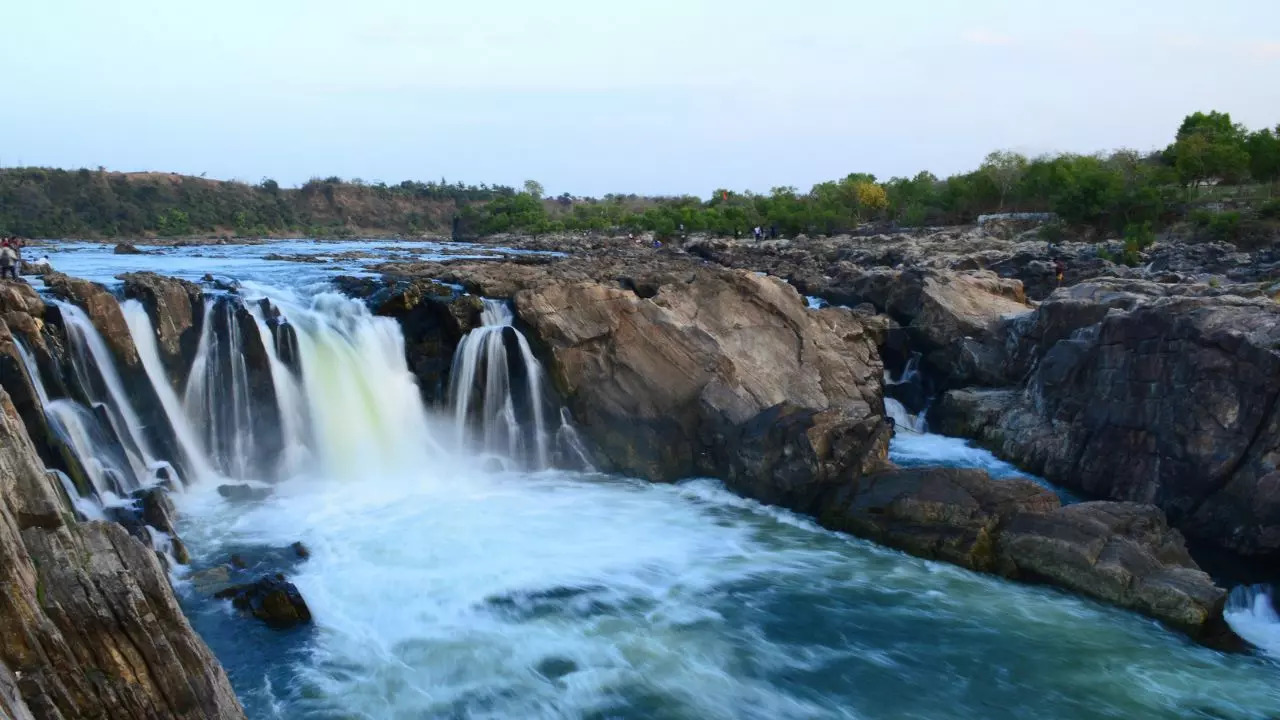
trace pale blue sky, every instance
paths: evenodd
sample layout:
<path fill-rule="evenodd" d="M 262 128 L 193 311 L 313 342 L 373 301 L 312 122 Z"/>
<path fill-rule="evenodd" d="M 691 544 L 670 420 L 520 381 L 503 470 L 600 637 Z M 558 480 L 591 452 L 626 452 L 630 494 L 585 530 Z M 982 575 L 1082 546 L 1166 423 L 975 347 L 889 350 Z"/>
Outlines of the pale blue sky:
<path fill-rule="evenodd" d="M 1186 112 L 1221 108 L 1251 127 L 1280 124 L 1280 0 L 878 0 L 737 0 L 640 0 L 624 3 L 601 0 L 216 0 L 0 0 L 0 163 L 181 172 L 256 181 L 267 175 L 291 186 L 319 174 L 395 182 L 408 178 L 513 183 L 536 177 L 553 193 L 598 194 L 613 191 L 708 194 L 717 186 L 764 191 L 774 185 L 808 186 L 857 170 L 885 178 L 929 169 L 940 175 L 972 168 L 993 148 L 1031 152 L 1163 147 Z"/>

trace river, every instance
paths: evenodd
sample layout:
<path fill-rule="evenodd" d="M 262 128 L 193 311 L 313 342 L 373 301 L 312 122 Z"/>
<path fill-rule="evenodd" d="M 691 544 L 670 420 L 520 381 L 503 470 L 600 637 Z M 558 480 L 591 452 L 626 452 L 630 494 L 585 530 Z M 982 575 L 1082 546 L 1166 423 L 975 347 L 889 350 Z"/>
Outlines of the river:
<path fill-rule="evenodd" d="M 709 479 L 656 485 L 540 459 L 560 453 L 522 452 L 523 461 L 493 464 L 494 447 L 468 438 L 451 409 L 423 407 L 404 359 L 400 327 L 325 288 L 325 277 L 373 262 L 301 263 L 267 259 L 266 254 L 353 252 L 431 258 L 441 247 L 352 241 L 333 246 L 294 242 L 263 246 L 172 249 L 150 255 L 113 255 L 107 247 L 80 242 L 48 253 L 57 270 L 111 284 L 116 273 L 139 268 L 196 279 L 207 273 L 234 278 L 281 309 L 299 335 L 300 378 L 275 367 L 276 393 L 287 423 L 283 451 L 268 464 L 232 463 L 209 447 L 238 441 L 209 439 L 208 403 L 234 402 L 236 380 L 215 400 L 172 397 L 168 409 L 189 450 L 188 488 L 176 496 L 193 563 L 175 574 L 185 610 L 225 666 L 251 718 L 984 718 L 1259 718 L 1280 716 L 1280 667 L 1265 651 L 1230 656 L 1200 647 L 1149 619 L 1052 589 L 1020 585 L 910 556 L 820 528 L 805 518 L 736 497 Z M 312 627 L 272 631 L 201 593 L 187 577 L 237 554 L 261 569 L 286 568 L 315 615 Z M 1018 471 L 960 440 L 909 430 L 901 419 L 891 454 L 898 463 L 985 467 L 998 478 Z M 1232 623 L 1249 639 L 1280 654 L 1275 615 L 1264 595 L 1241 593 Z M 216 490 L 228 480 L 275 483 L 272 495 L 257 504 L 230 504 Z M 514 417 L 536 443 L 558 441 L 557 419 Z M 126 308 L 135 337 L 150 327 L 140 308 Z M 287 547 L 304 542 L 310 558 L 290 557 Z"/>

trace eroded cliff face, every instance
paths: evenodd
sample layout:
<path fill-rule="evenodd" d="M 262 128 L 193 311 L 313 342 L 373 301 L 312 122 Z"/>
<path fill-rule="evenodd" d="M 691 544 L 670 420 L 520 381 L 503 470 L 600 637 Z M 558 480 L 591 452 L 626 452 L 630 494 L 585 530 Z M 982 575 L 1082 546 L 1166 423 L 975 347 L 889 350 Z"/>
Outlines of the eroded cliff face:
<path fill-rule="evenodd" d="M 183 616 L 156 554 L 115 523 L 77 522 L 41 462 L 7 393 L 0 389 L 0 628 L 0 656 L 26 709 L 17 708 L 14 713 L 28 712 L 33 718 L 139 718 L 243 718 L 243 712 L 220 665 Z"/>

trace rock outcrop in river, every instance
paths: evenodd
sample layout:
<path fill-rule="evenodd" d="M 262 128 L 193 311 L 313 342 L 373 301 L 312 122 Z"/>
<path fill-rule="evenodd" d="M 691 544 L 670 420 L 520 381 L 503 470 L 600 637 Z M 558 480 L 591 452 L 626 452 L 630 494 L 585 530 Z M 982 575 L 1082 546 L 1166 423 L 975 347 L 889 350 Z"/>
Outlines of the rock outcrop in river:
<path fill-rule="evenodd" d="M 609 469 L 657 480 L 713 474 L 749 497 L 812 513 L 825 488 L 883 464 L 888 436 L 880 390 L 882 372 L 873 335 L 852 312 L 838 309 L 808 311 L 796 291 L 780 281 L 744 272 L 689 268 L 684 271 L 636 280 L 650 291 L 641 292 L 594 283 L 553 282 L 515 294 L 516 313 L 546 350 L 550 376 Z"/>

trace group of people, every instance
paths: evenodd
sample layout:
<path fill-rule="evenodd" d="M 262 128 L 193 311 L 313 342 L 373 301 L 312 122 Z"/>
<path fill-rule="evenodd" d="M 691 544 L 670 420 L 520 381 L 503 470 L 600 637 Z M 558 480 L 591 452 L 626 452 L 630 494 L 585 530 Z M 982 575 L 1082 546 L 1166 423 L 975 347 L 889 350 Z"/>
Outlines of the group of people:
<path fill-rule="evenodd" d="M 18 237 L 6 237 L 0 240 L 0 280 L 10 276 L 13 280 L 18 280 L 18 269 L 21 262 L 21 250 L 24 242 Z"/>

